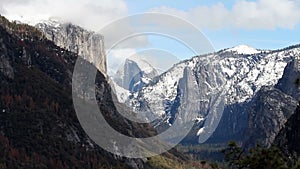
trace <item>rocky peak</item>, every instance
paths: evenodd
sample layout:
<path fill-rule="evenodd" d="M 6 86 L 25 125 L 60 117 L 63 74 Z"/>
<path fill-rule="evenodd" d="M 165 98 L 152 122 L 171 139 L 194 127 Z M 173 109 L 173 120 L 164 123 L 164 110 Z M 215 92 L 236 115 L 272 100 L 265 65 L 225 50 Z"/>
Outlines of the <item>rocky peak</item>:
<path fill-rule="evenodd" d="M 88 31 L 78 26 L 68 23 L 61 23 L 58 19 L 52 19 L 42 22 L 36 25 L 39 30 L 43 32 L 43 33 L 47 39 L 52 41 L 58 46 L 66 49 L 77 54 L 82 57 L 86 60 L 94 64 L 97 68 L 99 70 L 105 75 L 107 71 L 106 61 L 106 57 L 104 45 L 104 37 L 101 35 L 94 32 Z"/>
<path fill-rule="evenodd" d="M 153 78 L 158 75 L 158 73 L 152 65 L 145 60 L 142 59 L 137 57 L 130 57 L 132 58 L 127 58 L 124 63 L 117 72 L 114 77 L 114 80 L 116 84 L 123 88 L 132 92 L 135 92 L 139 90 Z"/>

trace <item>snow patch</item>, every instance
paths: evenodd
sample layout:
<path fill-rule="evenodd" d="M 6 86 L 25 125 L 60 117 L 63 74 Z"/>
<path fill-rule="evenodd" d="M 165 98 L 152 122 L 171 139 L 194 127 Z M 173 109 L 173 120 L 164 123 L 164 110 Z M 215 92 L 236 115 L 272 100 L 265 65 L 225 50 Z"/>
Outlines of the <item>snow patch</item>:
<path fill-rule="evenodd" d="M 202 117 L 198 117 L 194 119 L 196 123 L 198 123 L 204 120 L 204 118 Z"/>
<path fill-rule="evenodd" d="M 238 46 L 228 49 L 225 51 L 231 52 L 235 52 L 239 54 L 255 54 L 260 53 L 260 51 L 252 47 L 245 45 L 238 45 Z"/>
<path fill-rule="evenodd" d="M 115 82 L 111 81 L 112 86 L 119 102 L 121 103 L 125 103 L 128 98 L 130 95 L 131 94 L 130 91 L 127 90 L 121 87 L 117 84 Z"/>
<path fill-rule="evenodd" d="M 197 136 L 201 135 L 200 134 L 204 132 L 205 127 L 203 127 L 199 129 L 197 133 Z"/>

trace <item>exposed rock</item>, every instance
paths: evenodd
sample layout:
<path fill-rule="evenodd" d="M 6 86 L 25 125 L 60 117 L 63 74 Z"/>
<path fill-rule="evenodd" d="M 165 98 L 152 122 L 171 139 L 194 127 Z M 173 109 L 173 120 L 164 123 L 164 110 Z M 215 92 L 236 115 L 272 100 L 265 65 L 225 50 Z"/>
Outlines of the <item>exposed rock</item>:
<path fill-rule="evenodd" d="M 219 124 L 219 120 L 216 121 L 218 126 L 211 138 L 207 141 L 217 143 L 222 143 L 227 142 L 233 139 L 239 141 L 243 140 L 245 130 L 248 126 L 249 114 L 248 107 L 252 99 L 260 90 L 264 86 L 274 87 L 282 76 L 287 63 L 291 61 L 295 56 L 300 56 L 300 50 L 299 46 L 294 46 L 289 48 L 276 51 L 258 51 L 248 54 L 239 54 L 242 52 L 234 52 L 225 50 L 210 54 L 195 57 L 191 59 L 183 61 L 175 65 L 165 73 L 155 78 L 141 90 L 133 94 L 128 101 L 129 105 L 136 111 L 143 110 L 140 112 L 151 112 L 157 117 L 162 117 L 155 122 L 160 120 L 162 125 L 166 126 L 166 122 L 171 124 L 172 118 L 176 116 L 177 111 L 182 109 L 183 98 L 178 98 L 179 86 L 180 79 L 185 79 L 184 69 L 188 68 L 193 71 L 194 78 L 190 83 L 198 85 L 193 90 L 197 91 L 200 101 L 199 117 L 205 119 L 212 116 L 221 119 Z M 224 109 L 217 115 L 213 115 L 210 109 L 219 95 L 223 95 Z M 202 135 L 197 133 L 205 134 L 209 130 L 201 128 L 210 120 L 205 120 L 204 122 L 196 124 L 197 125 L 193 132 L 199 139 Z M 146 107 L 149 111 L 143 111 Z M 282 127 L 280 122 L 279 130 Z M 195 139 L 195 143 L 199 140 Z M 158 128 L 160 126 L 154 125 Z"/>
<path fill-rule="evenodd" d="M 299 104 L 298 106 L 294 113 L 287 121 L 284 127 L 277 136 L 275 140 L 275 144 L 279 146 L 287 155 L 292 156 L 293 156 L 295 152 L 299 157 L 300 153 L 300 148 L 299 144 L 300 136 L 300 109 Z M 291 62 L 289 63 L 284 72 L 284 73 L 283 77 L 279 80 L 279 83 L 275 86 L 279 89 L 284 92 L 288 94 L 298 101 L 299 101 L 300 97 L 299 81 L 300 75 L 299 62 L 298 57 Z"/>
<path fill-rule="evenodd" d="M 300 147 L 299 143 L 300 137 L 300 122 L 299 124 L 300 118 L 300 107 L 298 106 L 294 114 L 289 118 L 284 127 L 277 136 L 275 140 L 275 145 L 279 146 L 284 152 L 286 154 L 289 156 L 294 156 L 294 153 L 299 156 L 300 154 Z"/>
<path fill-rule="evenodd" d="M 298 102 L 293 98 L 277 89 L 273 89 L 265 87 L 263 87 L 256 95 L 253 99 L 250 107 L 249 108 L 249 115 L 248 126 L 245 133 L 244 146 L 249 147 L 253 147 L 257 142 L 267 147 L 271 146 L 279 132 L 284 126 L 287 121 L 294 112 L 297 106 Z"/>
<path fill-rule="evenodd" d="M 40 23 L 35 26 L 42 31 L 46 38 L 54 42 L 58 46 L 64 48 L 81 56 L 88 61 L 92 63 L 104 74 L 106 74 L 107 70 L 106 60 L 106 56 L 104 44 L 104 38 L 102 35 L 92 32 L 86 30 L 78 26 L 68 23 L 63 24 L 57 21 L 52 19 L 43 23 Z"/>
<path fill-rule="evenodd" d="M 298 59 L 294 59 L 292 62 L 288 63 L 288 64 L 284 71 L 283 77 L 281 78 L 276 86 L 276 88 L 277 88 L 283 92 L 291 96 L 297 100 L 299 100 L 300 98 L 300 62 Z"/>
<path fill-rule="evenodd" d="M 5 44 L 3 43 L 3 39 L 0 39 L 0 72 L 4 74 L 4 76 L 5 76 L 12 79 L 14 78 L 14 72 L 9 60 L 8 54 Z"/>
<path fill-rule="evenodd" d="M 158 72 L 146 61 L 140 58 L 134 57 L 132 58 L 127 58 L 124 63 L 116 73 L 113 78 L 115 83 L 121 87 L 131 92 L 135 92 L 139 91 L 142 87 L 149 83 L 149 81 L 153 78 L 158 75 Z"/>

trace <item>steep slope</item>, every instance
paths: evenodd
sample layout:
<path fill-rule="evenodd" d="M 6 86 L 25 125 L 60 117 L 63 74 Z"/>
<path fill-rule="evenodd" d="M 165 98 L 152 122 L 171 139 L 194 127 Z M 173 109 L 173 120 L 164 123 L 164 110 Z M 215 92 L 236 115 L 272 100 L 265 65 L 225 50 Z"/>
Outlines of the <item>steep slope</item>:
<path fill-rule="evenodd" d="M 104 38 L 102 35 L 94 33 L 95 32 L 88 31 L 78 26 L 74 25 L 70 23 L 60 23 L 60 21 L 54 19 L 50 19 L 43 22 L 36 25 L 36 26 L 45 36 L 49 40 L 54 42 L 58 46 L 72 52 L 77 54 L 92 63 L 105 75 L 107 71 L 106 59 L 106 55 L 104 47 Z"/>
<path fill-rule="evenodd" d="M 284 127 L 287 121 L 294 112 L 298 104 L 296 100 L 290 96 L 277 89 L 271 88 L 263 87 L 256 95 L 251 102 L 249 108 L 249 118 L 247 127 L 245 132 L 244 137 L 243 143 L 245 147 L 254 147 L 257 143 L 261 144 L 266 147 L 270 147 L 273 143 L 280 130 Z"/>
<path fill-rule="evenodd" d="M 125 89 L 131 92 L 135 92 L 140 90 L 145 84 L 148 84 L 151 79 L 158 75 L 158 72 L 146 61 L 141 58 L 135 57 L 130 57 L 132 58 L 127 58 L 124 63 L 116 73 L 113 79 L 116 84 Z"/>
<path fill-rule="evenodd" d="M 294 157 L 295 153 L 299 158 L 300 154 L 300 147 L 299 143 L 300 135 L 300 122 L 299 124 L 300 118 L 300 107 L 298 106 L 294 114 L 289 118 L 284 127 L 277 136 L 275 140 L 275 144 L 281 148 L 289 157 Z"/>
<path fill-rule="evenodd" d="M 195 119 L 197 122 L 194 128 L 194 135 L 198 133 L 197 138 L 203 141 L 203 136 L 209 133 L 214 133 L 208 142 L 225 142 L 234 139 L 241 140 L 248 123 L 248 113 L 246 105 L 263 86 L 273 87 L 283 75 L 284 69 L 288 62 L 293 58 L 300 55 L 300 49 L 298 45 L 287 49 L 269 52 L 256 50 L 256 52 L 249 54 L 238 54 L 241 52 L 231 52 L 236 51 L 235 47 L 231 50 L 224 50 L 216 53 L 195 57 L 177 64 L 167 72 L 158 77 L 151 83 L 138 92 L 133 94 L 132 99 L 127 102 L 136 111 L 146 112 L 151 113 L 161 121 L 170 123 L 170 119 L 176 117 L 176 112 L 183 106 L 179 103 L 186 102 L 180 98 L 176 97 L 180 91 L 179 80 L 185 78 L 183 73 L 185 68 L 192 69 L 193 83 L 197 84 L 194 90 L 199 92 L 198 99 L 194 100 L 199 103 L 199 119 L 202 119 L 202 123 Z M 214 114 L 209 113 L 212 108 L 221 104 L 224 103 L 224 111 Z M 216 124 L 210 124 L 213 120 Z M 194 138 L 193 143 L 198 142 Z"/>
<path fill-rule="evenodd" d="M 0 74 L 1 82 L 1 135 L 8 140 L 1 145 L 4 146 L 9 143 L 12 148 L 10 148 L 7 156 L 4 154 L 0 157 L 6 159 L 0 163 L 8 168 L 15 168 L 19 167 L 26 168 L 50 168 L 81 167 L 96 168 L 102 166 L 112 166 L 121 163 L 114 160 L 114 156 L 102 150 L 93 143 L 83 131 L 78 121 L 72 105 L 72 100 L 70 86 L 71 82 L 72 68 L 77 56 L 56 46 L 51 42 L 41 38 L 41 33 L 30 26 L 10 24 L 6 19 L 2 18 L 0 30 L 2 40 L 1 45 L 2 46 L 1 55 L 9 64 L 12 69 L 6 69 Z M 8 154 L 15 152 L 12 157 Z M 5 30 L 10 30 L 10 34 Z"/>
<path fill-rule="evenodd" d="M 257 142 L 269 148 L 273 143 L 280 130 L 285 127 L 285 124 L 294 112 L 297 106 L 300 92 L 298 86 L 296 82 L 299 77 L 300 73 L 298 66 L 299 61 L 294 59 L 288 63 L 285 69 L 282 77 L 275 86 L 274 88 L 262 88 L 256 95 L 252 100 L 249 105 L 249 116 L 248 125 L 245 133 L 244 144 L 246 146 L 254 146 Z"/>
<path fill-rule="evenodd" d="M 299 143 L 300 135 L 299 131 L 300 131 L 299 121 L 300 117 L 300 113 L 299 102 L 297 108 L 292 116 L 287 119 L 287 121 L 285 125 L 281 130 L 277 136 L 276 135 L 275 144 L 278 145 L 289 157 L 293 157 L 296 154 L 298 157 L 300 154 L 300 148 Z M 279 82 L 276 86 L 277 88 L 293 97 L 298 103 L 299 101 L 300 92 L 299 89 L 299 80 L 300 76 L 299 61 L 297 57 L 293 62 L 289 63 L 286 69 L 285 70 L 283 77 L 279 80 Z"/>
<path fill-rule="evenodd" d="M 276 88 L 277 88 L 283 92 L 293 97 L 294 99 L 299 100 L 300 98 L 300 90 L 299 86 L 300 84 L 300 63 L 298 58 L 294 58 L 296 59 L 294 60 L 288 64 L 285 70 L 282 78 L 281 78 L 276 86 Z"/>

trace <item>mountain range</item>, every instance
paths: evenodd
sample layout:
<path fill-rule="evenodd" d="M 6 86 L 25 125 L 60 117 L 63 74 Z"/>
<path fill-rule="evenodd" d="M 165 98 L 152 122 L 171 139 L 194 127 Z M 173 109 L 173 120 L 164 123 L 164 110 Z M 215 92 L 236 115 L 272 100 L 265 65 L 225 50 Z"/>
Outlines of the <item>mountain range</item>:
<path fill-rule="evenodd" d="M 136 113 L 146 113 L 143 117 L 150 121 L 152 126 L 159 132 L 163 132 L 173 125 L 176 119 L 184 119 L 185 106 L 191 102 L 185 94 L 197 99 L 197 106 L 192 108 L 199 114 L 193 121 L 186 121 L 182 120 L 182 123 L 194 123 L 194 127 L 182 142 L 184 144 L 213 143 L 213 144 L 226 143 L 231 140 L 239 141 L 246 147 L 253 147 L 256 143 L 260 143 L 267 147 L 272 145 L 280 132 L 284 129 L 286 123 L 294 113 L 298 104 L 299 98 L 299 92 L 297 84 L 297 80 L 299 77 L 299 71 L 300 45 L 295 45 L 284 49 L 274 50 L 259 50 L 246 45 L 241 45 L 209 54 L 194 57 L 190 59 L 179 62 L 165 72 L 159 75 L 157 71 L 146 61 L 139 58 L 127 58 L 125 62 L 112 79 L 117 97 Z M 46 35 L 53 30 L 57 32 L 73 32 L 71 31 L 57 31 L 53 27 L 45 25 L 53 25 L 53 23 L 48 24 L 44 22 L 44 26 L 38 23 L 37 28 L 41 30 Z M 58 44 L 69 44 L 57 38 L 59 40 L 53 40 L 54 35 L 51 40 Z M 68 37 L 67 33 L 55 33 L 64 35 L 61 37 Z M 215 107 L 221 107 L 222 110 L 215 111 Z M 104 64 L 97 67 L 107 67 Z M 78 32 L 70 37 L 74 36 L 78 36 Z M 86 60 L 93 61 L 94 58 Z M 97 53 L 103 53 L 102 50 Z"/>
<path fill-rule="evenodd" d="M 194 128 L 185 141 L 191 143 L 205 142 L 210 143 L 223 143 L 233 139 L 254 145 L 258 138 L 262 139 L 264 144 L 270 145 L 290 115 L 295 109 L 299 98 L 295 97 L 298 90 L 293 81 L 298 77 L 298 59 L 300 52 L 300 46 L 293 46 L 285 49 L 273 51 L 259 50 L 244 45 L 201 56 L 196 56 L 191 59 L 183 61 L 175 65 L 167 71 L 153 79 L 139 91 L 133 92 L 126 103 L 137 112 L 146 112 L 159 119 L 152 123 L 158 129 L 164 129 L 171 125 L 176 118 L 181 105 L 189 104 L 189 100 L 185 100 L 180 91 L 187 90 L 188 95 L 195 95 L 198 99 L 198 107 L 196 107 L 198 114 Z M 252 131 L 254 136 L 249 135 L 249 128 L 257 124 L 257 119 L 252 119 L 252 116 L 257 116 L 260 112 L 262 116 L 266 116 L 271 113 L 275 113 L 271 119 L 276 121 L 273 125 L 260 127 L 267 127 L 268 132 L 275 132 L 270 135 L 262 137 L 255 136 L 256 132 Z M 223 112 L 216 114 L 210 113 L 212 106 L 223 105 Z M 274 100 L 268 108 L 265 104 L 270 99 Z M 211 137 L 205 135 L 212 132 Z M 284 104 L 280 107 L 278 103 Z M 212 122 L 217 123 L 216 125 L 210 123 Z M 186 81 L 187 77 L 191 77 Z M 255 137 L 256 139 L 249 139 Z"/>
<path fill-rule="evenodd" d="M 148 137 L 164 132 L 174 125 L 176 120 L 182 123 L 192 123 L 193 127 L 181 143 L 185 145 L 210 144 L 224 144 L 233 139 L 246 147 L 253 147 L 257 142 L 266 147 L 276 144 L 289 156 L 300 153 L 300 147 L 297 141 L 299 137 L 300 57 L 300 45 L 291 46 L 280 50 L 259 50 L 246 45 L 242 45 L 208 54 L 193 57 L 178 63 L 160 75 L 148 62 L 137 58 L 128 58 L 113 78 L 108 77 L 107 70 L 103 36 L 69 23 L 61 23 L 55 20 L 44 21 L 34 27 L 24 24 L 11 23 L 1 16 L 0 25 L 0 76 L 1 80 L 0 125 L 0 147 L 2 151 L 0 165 L 9 168 L 85 168 L 99 168 L 104 166 L 110 168 L 154 168 L 151 158 L 145 159 L 130 159 L 117 156 L 107 152 L 95 144 L 84 131 L 80 125 L 73 107 L 71 86 L 72 82 L 72 74 L 76 60 L 79 59 L 86 64 L 94 66 L 98 71 L 96 79 L 97 98 L 99 102 L 99 106 L 110 125 L 121 133 L 130 136 Z M 121 110 L 137 113 L 151 124 L 142 124 L 133 122 L 121 116 L 117 107 L 128 107 Z M 180 163 L 189 158 L 174 150 L 160 156 L 161 159 L 169 161 L 174 164 Z M 196 112 L 198 116 L 190 120 L 186 120 L 190 110 Z"/>

